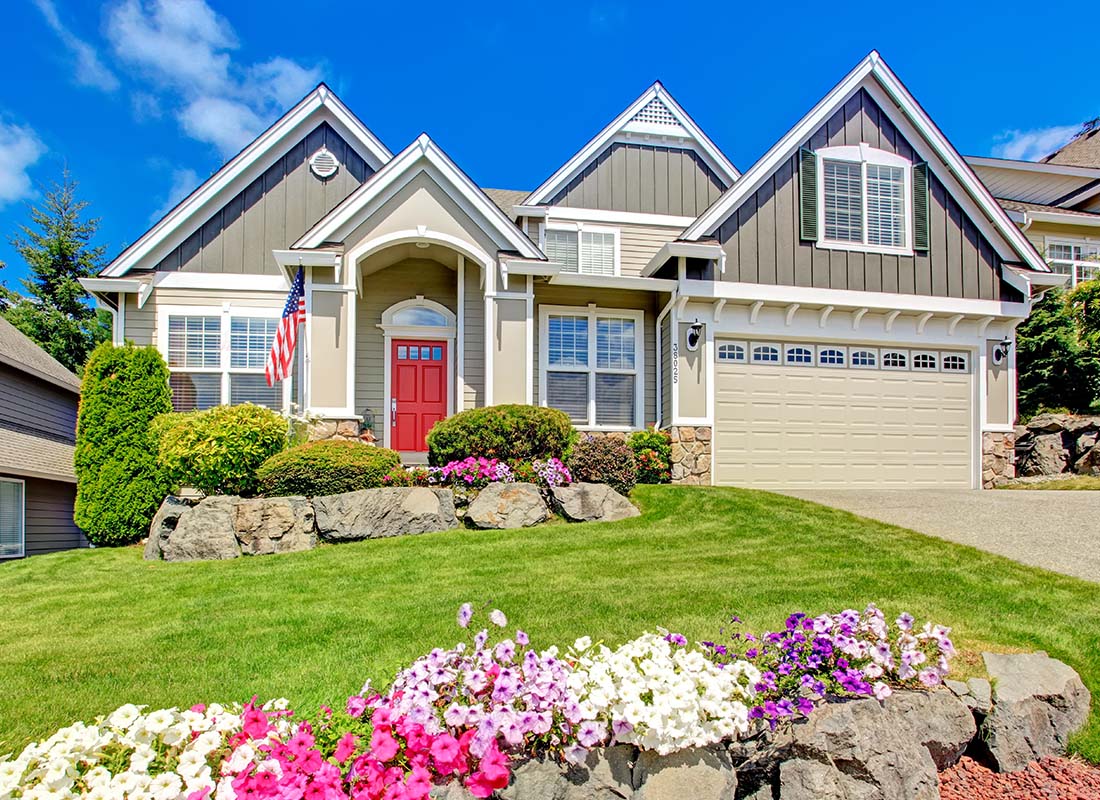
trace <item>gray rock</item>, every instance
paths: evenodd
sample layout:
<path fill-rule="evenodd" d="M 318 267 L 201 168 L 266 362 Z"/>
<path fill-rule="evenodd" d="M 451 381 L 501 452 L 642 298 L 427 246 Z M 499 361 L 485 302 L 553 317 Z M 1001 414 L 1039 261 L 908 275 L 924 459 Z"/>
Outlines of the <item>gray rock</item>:
<path fill-rule="evenodd" d="M 537 486 L 530 483 L 492 483 L 483 489 L 470 504 L 466 513 L 466 519 L 477 528 L 486 529 L 510 529 L 528 527 L 546 521 L 549 517 L 549 511 Z"/>
<path fill-rule="evenodd" d="M 974 702 L 973 708 L 983 714 L 988 714 L 992 709 L 992 687 L 988 680 L 981 678 L 971 678 L 966 682 L 970 691 L 970 696 Z"/>
<path fill-rule="evenodd" d="M 983 723 L 980 735 L 996 767 L 1001 771 L 1014 771 L 1022 769 L 1032 760 L 1045 756 L 1063 754 L 1070 735 L 1084 725 L 1089 713 L 1090 695 L 1077 673 L 1064 663 L 1048 657 L 1045 653 L 1011 654 L 982 653 L 985 664 L 993 683 L 993 709 Z"/>
<path fill-rule="evenodd" d="M 177 527 L 180 517 L 191 509 L 192 503 L 178 497 L 169 495 L 161 504 L 151 523 L 149 533 L 144 550 L 144 560 L 160 560 L 163 556 L 163 548 L 169 537 Z"/>
<path fill-rule="evenodd" d="M 1072 415 L 1067 414 L 1045 413 L 1034 416 L 1027 424 L 1028 430 L 1035 432 L 1052 432 L 1065 430 L 1067 425 L 1074 419 Z"/>
<path fill-rule="evenodd" d="M 312 504 L 305 497 L 245 498 L 236 506 L 235 533 L 244 555 L 262 555 L 310 550 L 316 546 L 317 538 L 314 528 L 314 510 Z"/>
<path fill-rule="evenodd" d="M 640 511 L 625 498 L 605 484 L 580 483 L 552 488 L 552 496 L 555 509 L 571 522 L 609 522 L 640 516 Z"/>
<path fill-rule="evenodd" d="M 631 798 L 635 788 L 633 781 L 633 770 L 637 757 L 637 752 L 633 746 L 625 745 L 615 745 L 611 747 L 590 751 L 583 765 L 569 767 L 568 775 L 569 785 L 564 800 L 616 800 L 620 798 Z"/>
<path fill-rule="evenodd" d="M 782 763 L 780 767 L 780 797 L 784 800 L 880 800 L 884 796 L 874 785 L 846 774 L 830 764 L 800 759 L 793 759 Z M 921 795 L 919 797 L 938 798 L 938 792 L 934 795 Z"/>
<path fill-rule="evenodd" d="M 460 780 L 453 780 L 446 784 L 438 786 L 433 786 L 430 792 L 430 797 L 434 800 L 473 800 L 473 795 L 468 792 L 463 785 Z"/>
<path fill-rule="evenodd" d="M 422 487 L 388 487 L 314 498 L 317 530 L 322 538 L 335 541 L 345 541 L 413 534 L 451 529 L 458 525 L 452 493 L 448 490 Z"/>
<path fill-rule="evenodd" d="M 565 800 L 568 783 L 565 768 L 554 761 L 541 758 L 530 758 L 513 767 L 509 786 L 497 793 L 502 800 Z"/>
<path fill-rule="evenodd" d="M 1084 475 L 1100 475 L 1100 445 L 1096 445 L 1077 460 L 1074 465 L 1074 471 L 1079 474 Z"/>
<path fill-rule="evenodd" d="M 175 528 L 160 547 L 165 561 L 215 560 L 235 558 L 241 556 L 241 549 L 235 534 L 236 509 L 242 499 L 235 496 L 212 496 L 204 499 L 188 511 L 180 515 Z"/>
<path fill-rule="evenodd" d="M 1061 433 L 1048 433 L 1034 436 L 1034 446 L 1022 465 L 1023 475 L 1046 475 L 1059 474 L 1065 471 L 1069 460 L 1069 453 L 1064 445 Z"/>
<path fill-rule="evenodd" d="M 663 757 L 653 751 L 641 751 L 633 771 L 633 783 L 636 788 L 632 800 L 683 800 L 687 798 L 714 800 L 734 800 L 737 786 L 737 777 L 727 752 L 722 746 L 703 748 L 689 748 Z"/>
<path fill-rule="evenodd" d="M 976 724 L 968 707 L 951 693 L 940 690 L 927 692 L 913 691 L 896 692 L 888 698 L 883 705 L 889 723 L 909 741 L 918 743 L 927 750 L 938 770 L 943 770 L 957 763 L 976 733 Z"/>
<path fill-rule="evenodd" d="M 1064 430 L 1071 434 L 1078 434 L 1089 431 L 1096 431 L 1100 430 L 1100 416 L 1086 416 L 1068 417 L 1064 424 Z"/>
<path fill-rule="evenodd" d="M 965 696 L 969 694 L 969 687 L 965 682 L 947 679 L 943 682 L 947 688 L 953 692 L 956 696 L 961 697 Z"/>

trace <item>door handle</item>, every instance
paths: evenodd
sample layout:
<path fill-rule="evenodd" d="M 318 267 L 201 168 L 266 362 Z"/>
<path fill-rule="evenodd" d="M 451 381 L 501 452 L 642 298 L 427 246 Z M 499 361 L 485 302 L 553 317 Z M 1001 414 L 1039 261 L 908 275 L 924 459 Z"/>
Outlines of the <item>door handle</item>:
<path fill-rule="evenodd" d="M 395 428 L 396 424 L 397 402 L 396 398 L 391 398 L 391 426 Z"/>

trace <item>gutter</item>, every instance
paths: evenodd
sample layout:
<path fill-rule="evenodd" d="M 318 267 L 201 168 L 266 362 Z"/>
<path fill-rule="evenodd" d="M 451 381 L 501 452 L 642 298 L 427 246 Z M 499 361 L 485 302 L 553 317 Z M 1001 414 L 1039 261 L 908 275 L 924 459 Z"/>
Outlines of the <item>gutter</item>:
<path fill-rule="evenodd" d="M 663 319 L 670 312 L 677 302 L 678 298 L 678 288 L 673 288 L 671 293 L 670 300 L 659 314 L 656 320 L 655 339 L 656 358 L 658 365 L 656 372 L 656 388 L 655 405 L 657 410 L 655 428 L 660 431 L 663 422 L 662 413 L 663 384 L 662 377 L 663 372 L 661 363 L 662 341 L 661 327 Z"/>

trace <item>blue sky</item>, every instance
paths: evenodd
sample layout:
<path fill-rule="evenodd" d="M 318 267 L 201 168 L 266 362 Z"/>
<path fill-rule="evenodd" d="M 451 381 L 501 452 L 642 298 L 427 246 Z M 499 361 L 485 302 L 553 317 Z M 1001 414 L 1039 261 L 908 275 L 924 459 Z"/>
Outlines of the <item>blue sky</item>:
<path fill-rule="evenodd" d="M 962 153 L 1035 159 L 1064 142 L 1084 120 L 1100 114 L 1100 92 L 1094 68 L 1074 68 L 1075 32 L 1100 28 L 1100 6 L 994 2 L 915 3 L 890 11 L 881 4 L 726 2 L 709 3 L 572 2 L 484 4 L 424 0 L 418 3 L 335 2 L 331 0 L 116 0 L 100 4 L 84 0 L 8 0 L 5 11 L 5 76 L 0 86 L 0 261 L 8 262 L 0 278 L 13 288 L 26 269 L 7 241 L 43 189 L 67 165 L 102 223 L 100 240 L 114 255 L 321 79 L 395 152 L 425 130 L 483 187 L 533 189 L 654 80 L 659 78 L 740 169 L 745 170 L 868 51 L 877 48 Z M 1069 18 L 1072 30 L 1053 25 Z"/>

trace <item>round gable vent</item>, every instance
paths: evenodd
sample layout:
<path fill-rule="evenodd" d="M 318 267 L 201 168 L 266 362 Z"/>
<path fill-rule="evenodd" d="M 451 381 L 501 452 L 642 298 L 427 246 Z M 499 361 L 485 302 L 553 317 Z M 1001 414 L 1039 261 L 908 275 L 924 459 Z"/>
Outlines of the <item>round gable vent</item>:
<path fill-rule="evenodd" d="M 322 179 L 326 179 L 332 177 L 339 170 L 339 163 L 336 158 L 326 147 L 322 146 L 319 150 L 314 153 L 309 160 L 309 166 L 314 175 Z"/>

